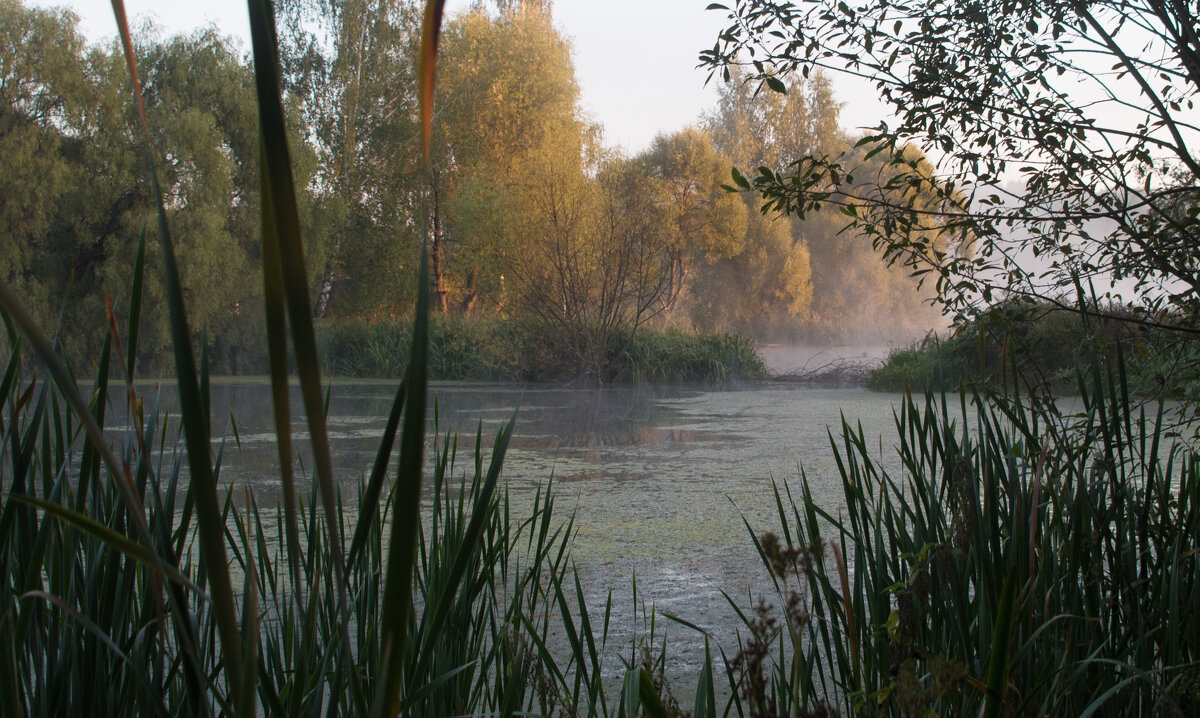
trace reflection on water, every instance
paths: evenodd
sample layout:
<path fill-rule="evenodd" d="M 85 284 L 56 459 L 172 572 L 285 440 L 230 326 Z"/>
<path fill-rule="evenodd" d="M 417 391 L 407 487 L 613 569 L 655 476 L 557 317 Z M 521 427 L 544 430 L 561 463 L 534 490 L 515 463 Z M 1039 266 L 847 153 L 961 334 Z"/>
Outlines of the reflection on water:
<path fill-rule="evenodd" d="M 892 407 L 900 396 L 853 390 L 821 390 L 773 384 L 719 391 L 670 387 L 585 389 L 439 382 L 432 387 L 430 425 L 436 412 L 440 432 L 458 432 L 459 474 L 469 469 L 478 429 L 487 452 L 498 429 L 516 412 L 517 427 L 505 465 L 504 479 L 515 502 L 527 509 L 534 488 L 554 478 L 561 518 L 575 511 L 577 532 L 573 553 L 584 585 L 600 611 L 608 591 L 613 590 L 614 612 L 610 645 L 620 646 L 635 629 L 630 582 L 636 573 L 639 599 L 709 629 L 718 643 L 734 651 L 736 617 L 721 593 L 722 589 L 745 607 L 748 593 L 764 591 L 767 581 L 748 536 L 743 517 L 758 531 L 778 527 L 771 483 L 796 485 L 802 466 L 822 507 L 836 515 L 841 503 L 841 485 L 832 456 L 829 428 L 837 432 L 843 418 L 862 427 L 869 442 L 885 449 L 895 443 Z M 213 385 L 214 433 L 219 436 L 228 425 L 222 480 L 252 487 L 261 506 L 278 500 L 277 461 L 267 384 L 239 381 Z M 382 383 L 335 383 L 331 389 L 329 427 L 337 477 L 348 489 L 370 470 L 396 386 Z M 683 671 L 703 658 L 703 642 L 670 623 L 677 671 Z M 294 426 L 303 427 L 300 397 L 294 393 Z M 233 412 L 239 445 L 227 418 Z"/>

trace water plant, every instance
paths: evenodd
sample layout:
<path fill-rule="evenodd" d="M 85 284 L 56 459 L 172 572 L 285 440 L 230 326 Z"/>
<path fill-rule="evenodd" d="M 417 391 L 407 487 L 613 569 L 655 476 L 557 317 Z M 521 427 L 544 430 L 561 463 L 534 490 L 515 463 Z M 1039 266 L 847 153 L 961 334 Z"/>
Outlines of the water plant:
<path fill-rule="evenodd" d="M 1081 409 L 1070 411 L 1048 396 L 962 391 L 955 401 L 945 395 L 908 396 L 896 416 L 896 444 L 901 470 L 890 469 L 859 428 L 845 423 L 831 442 L 843 483 L 844 506 L 837 511 L 816 505 L 807 478 L 800 482 L 798 496 L 785 486 L 776 490 L 779 527 L 754 537 L 762 559 L 772 574 L 779 611 L 761 610 L 747 617 L 742 655 L 750 657 L 772 648 L 771 680 L 757 679 L 752 658 L 743 659 L 736 680 L 755 715 L 789 715 L 824 709 L 829 700 L 845 715 L 1192 715 L 1200 706 L 1197 680 L 1200 657 L 1200 466 L 1194 453 L 1174 441 L 1162 402 L 1150 411 L 1131 402 L 1121 364 L 1095 361 L 1087 378 L 1078 373 Z"/>
<path fill-rule="evenodd" d="M 558 344 L 554 336 L 540 334 L 518 320 L 434 314 L 429 321 L 429 372 L 431 379 L 513 381 L 575 381 L 588 371 Z M 615 329 L 603 358 L 606 366 L 603 383 L 682 383 L 716 385 L 764 379 L 768 373 L 751 340 L 739 335 L 676 330 L 643 325 L 634 333 Z M 411 355 L 411 322 L 392 320 L 369 322 L 354 320 L 326 320 L 315 325 L 319 360 L 328 373 L 338 376 L 389 378 L 400 376 Z"/>

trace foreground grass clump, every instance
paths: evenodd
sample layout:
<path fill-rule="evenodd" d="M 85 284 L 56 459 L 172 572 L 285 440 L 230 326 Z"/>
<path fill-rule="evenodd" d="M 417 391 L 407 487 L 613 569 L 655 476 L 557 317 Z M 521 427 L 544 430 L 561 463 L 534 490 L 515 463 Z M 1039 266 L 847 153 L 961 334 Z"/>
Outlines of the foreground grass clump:
<path fill-rule="evenodd" d="M 231 651 L 245 651 L 256 688 L 250 701 L 261 714 L 304 715 L 328 705 L 345 715 L 369 713 L 382 673 L 380 648 L 387 527 L 396 519 L 371 509 L 386 463 L 351 495 L 337 494 L 338 516 L 323 514 L 316 480 L 303 498 L 298 556 L 288 547 L 282 507 L 260 507 L 254 495 L 235 486 L 223 494 L 221 514 L 235 579 L 240 635 L 253 645 L 229 647 L 217 640 L 211 581 L 198 540 L 197 483 L 190 480 L 180 445 L 179 427 L 157 408 L 160 396 L 148 396 L 112 435 L 128 437 L 117 448 L 129 475 L 111 475 L 88 444 L 81 457 L 72 456 L 81 434 L 56 390 L 36 377 L 22 380 L 12 357 L 3 380 L 4 494 L 0 510 L 0 666 L 5 684 L 0 699 L 3 715 L 74 715 L 251 714 L 234 706 L 226 671 Z M 420 716 L 500 711 L 504 705 L 545 712 L 561 699 L 537 649 L 558 617 L 556 590 L 569 566 L 564 544 L 570 524 L 555 524 L 550 493 L 540 494 L 528 516 L 521 519 L 495 485 L 508 434 L 500 434 L 490 469 L 477 448 L 471 473 L 461 485 L 455 480 L 454 439 L 434 444 L 431 507 L 423 520 L 413 576 L 414 609 L 405 619 L 409 639 L 403 657 L 403 710 Z M 144 547 L 115 486 L 131 480 L 145 506 L 144 521 L 155 544 Z M 93 388 L 95 415 L 103 420 L 108 388 L 101 379 Z M 333 580 L 340 560 L 348 603 L 342 606 Z M 334 552 L 331 534 L 350 550 L 345 559 Z M 218 468 L 229 445 L 220 443 L 213 456 Z M 156 570 L 151 551 L 166 565 L 166 579 Z M 437 640 L 452 631 L 455 641 Z"/>
<path fill-rule="evenodd" d="M 575 359 L 560 338 L 539 332 L 515 320 L 464 317 L 443 314 L 430 317 L 429 373 L 432 379 L 511 381 L 570 381 L 588 376 L 589 369 Z M 606 383 L 678 383 L 715 384 L 767 378 L 767 370 L 751 341 L 738 335 L 701 333 L 643 327 L 634 332 L 617 330 L 609 337 L 603 377 L 589 377 Z M 411 349 L 411 322 L 396 320 L 373 321 L 341 320 L 316 324 L 318 353 L 325 373 L 336 376 L 398 378 L 409 361 Z"/>
<path fill-rule="evenodd" d="M 818 507 L 806 479 L 797 495 L 779 493 L 779 527 L 754 539 L 775 583 L 777 612 L 764 604 L 747 618 L 740 684 L 744 699 L 763 715 L 813 715 L 829 701 L 844 715 L 1103 715 L 1195 716 L 1200 709 L 1200 463 L 1194 453 L 1170 441 L 1161 404 L 1156 414 L 1132 408 L 1125 384 L 1112 373 L 1093 365 L 1094 382 L 1081 387 L 1082 413 L 1065 415 L 1051 399 L 965 392 L 952 404 L 945 395 L 906 400 L 896 418 L 899 466 L 873 452 L 872 441 L 848 424 L 832 443 L 843 484 L 844 508 Z"/>

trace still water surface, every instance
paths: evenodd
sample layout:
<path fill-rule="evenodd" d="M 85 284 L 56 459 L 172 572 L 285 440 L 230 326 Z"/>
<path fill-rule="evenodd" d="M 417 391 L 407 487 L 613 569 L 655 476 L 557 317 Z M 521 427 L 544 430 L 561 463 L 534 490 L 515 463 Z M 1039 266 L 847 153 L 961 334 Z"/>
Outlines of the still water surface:
<path fill-rule="evenodd" d="M 736 652 L 736 616 L 721 592 L 726 592 L 745 608 L 767 588 L 767 576 L 757 558 L 743 519 L 758 532 L 778 527 L 771 483 L 797 485 L 802 467 L 821 506 L 836 515 L 842 499 L 828 430 L 837 436 L 843 418 L 861 426 L 870 443 L 887 456 L 895 440 L 893 410 L 901 396 L 854 389 L 813 389 L 778 383 L 723 390 L 658 387 L 595 389 L 436 382 L 431 389 L 440 431 L 459 433 L 459 477 L 470 468 L 477 427 L 481 427 L 486 458 L 497 430 L 516 412 L 516 428 L 502 478 L 518 506 L 528 506 L 535 489 L 553 477 L 560 519 L 575 511 L 577 532 L 572 552 L 593 610 L 601 612 L 609 589 L 615 601 L 609 648 L 625 647 L 641 626 L 642 604 L 681 616 L 705 628 L 730 655 Z M 213 385 L 214 416 L 234 414 L 241 446 L 227 439 L 222 470 L 223 481 L 252 487 L 261 505 L 269 505 L 280 496 L 269 397 L 266 383 L 239 381 Z M 358 480 L 369 472 L 395 389 L 394 382 L 334 383 L 331 392 L 329 427 L 337 475 L 351 498 Z M 660 620 L 668 628 L 672 673 L 685 674 L 703 657 L 703 640 L 682 626 Z M 633 606 L 631 585 L 636 574 L 639 606 Z M 294 426 L 304 426 L 298 414 Z"/>

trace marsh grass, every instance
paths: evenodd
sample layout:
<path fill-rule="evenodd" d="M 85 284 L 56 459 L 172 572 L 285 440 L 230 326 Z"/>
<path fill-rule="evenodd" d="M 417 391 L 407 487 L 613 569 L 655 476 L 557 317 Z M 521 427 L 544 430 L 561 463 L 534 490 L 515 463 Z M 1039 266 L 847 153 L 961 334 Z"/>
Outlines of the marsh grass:
<path fill-rule="evenodd" d="M 197 537 L 196 484 L 190 483 L 176 423 L 159 410 L 154 396 L 132 422 L 148 427 L 139 439 L 120 447 L 146 507 L 146 522 L 159 553 L 170 558 L 169 583 L 157 578 L 113 484 L 124 479 L 96 468 L 87 449 L 76 451 L 79 430 L 52 389 L 36 378 L 5 384 L 5 446 L 18 436 L 19 450 L 5 452 L 6 498 L 0 518 L 0 557 L 6 578 L 0 625 L 5 673 L 5 715 L 139 715 L 240 713 L 231 702 L 224 645 L 219 642 L 209 596 L 213 589 Z M 555 523 L 549 490 L 538 495 L 529 516 L 516 517 L 507 496 L 496 493 L 496 479 L 508 434 L 500 434 L 490 465 L 477 448 L 465 480 L 456 481 L 455 440 L 449 436 L 433 448 L 432 505 L 422 518 L 413 576 L 414 608 L 407 616 L 401 711 L 419 715 L 449 715 L 551 705 L 562 689 L 546 684 L 539 693 L 530 677 L 546 670 L 533 648 L 559 620 L 551 588 L 566 581 L 569 522 Z M 343 510 L 330 522 L 319 509 L 319 491 L 313 481 L 299 501 L 299 585 L 289 576 L 289 552 L 281 507 L 261 508 L 252 493 L 231 486 L 220 503 L 241 633 L 256 644 L 254 711 L 275 715 L 305 715 L 315 711 L 365 715 L 378 686 L 384 545 L 394 517 L 376 512 L 349 526 Z M 343 579 L 350 607 L 340 611 L 338 593 L 322 587 L 334 579 L 331 530 L 347 545 L 356 534 Z M 163 590 L 177 590 L 191 629 L 185 637 L 164 617 Z M 192 638 L 198 675 L 189 674 L 182 642 Z M 369 506 L 369 477 L 363 477 L 354 504 Z M 350 641 L 354 664 L 342 663 L 343 636 Z M 215 465 L 235 446 L 218 443 L 214 453 Z"/>
<path fill-rule="evenodd" d="M 437 314 L 429 318 L 429 374 L 431 379 L 462 380 L 522 381 L 536 376 L 539 368 L 530 360 L 531 354 L 527 340 L 517 332 L 514 323 L 488 318 L 469 318 L 447 314 Z M 316 326 L 318 353 L 322 366 L 329 375 L 371 378 L 395 378 L 401 375 L 408 363 L 412 348 L 412 322 L 399 320 L 368 321 L 344 319 L 323 321 Z"/>
<path fill-rule="evenodd" d="M 1120 352 L 1131 392 L 1139 396 L 1193 399 L 1200 397 L 1197 367 L 1200 351 L 1193 333 L 1171 328 L 1171 322 L 1180 322 L 1180 317 L 1151 318 L 1127 306 L 1102 305 L 1080 285 L 1076 298 L 1066 306 L 1015 299 L 991 307 L 972 322 L 946 337 L 929 336 L 920 341 L 891 350 L 885 362 L 866 375 L 867 387 L 880 391 L 953 391 L 964 382 L 997 387 L 1013 379 L 1012 364 L 1017 365 L 1019 380 L 1028 386 L 1049 386 L 1067 395 L 1077 390 L 1076 369 L 1082 367 L 1086 375 L 1092 368 L 1091 356 L 1099 355 L 1116 364 Z"/>
<path fill-rule="evenodd" d="M 677 382 L 716 385 L 740 381 L 753 381 L 767 378 L 768 372 L 753 343 L 743 336 L 723 333 L 698 333 L 675 330 L 644 329 L 639 331 L 616 361 L 618 380 L 634 383 L 661 382 Z"/>
<path fill-rule="evenodd" d="M 843 483 L 844 507 L 836 511 L 816 505 L 806 478 L 795 495 L 786 487 L 777 490 L 778 528 L 753 537 L 775 583 L 774 608 L 745 616 L 744 656 L 771 651 L 770 680 L 754 680 L 753 670 L 737 674 L 738 687 L 756 715 L 824 715 L 824 700 L 835 701 L 841 715 L 1195 715 L 1200 708 L 1200 469 L 1194 454 L 1170 440 L 1162 404 L 1149 411 L 1132 405 L 1122 371 L 1096 361 L 1087 376 L 1078 374 L 1082 411 L 1066 414 L 1053 399 L 963 391 L 955 400 L 943 395 L 907 398 L 896 417 L 895 447 L 904 470 L 890 473 L 860 429 L 845 423 L 831 442 Z"/>

